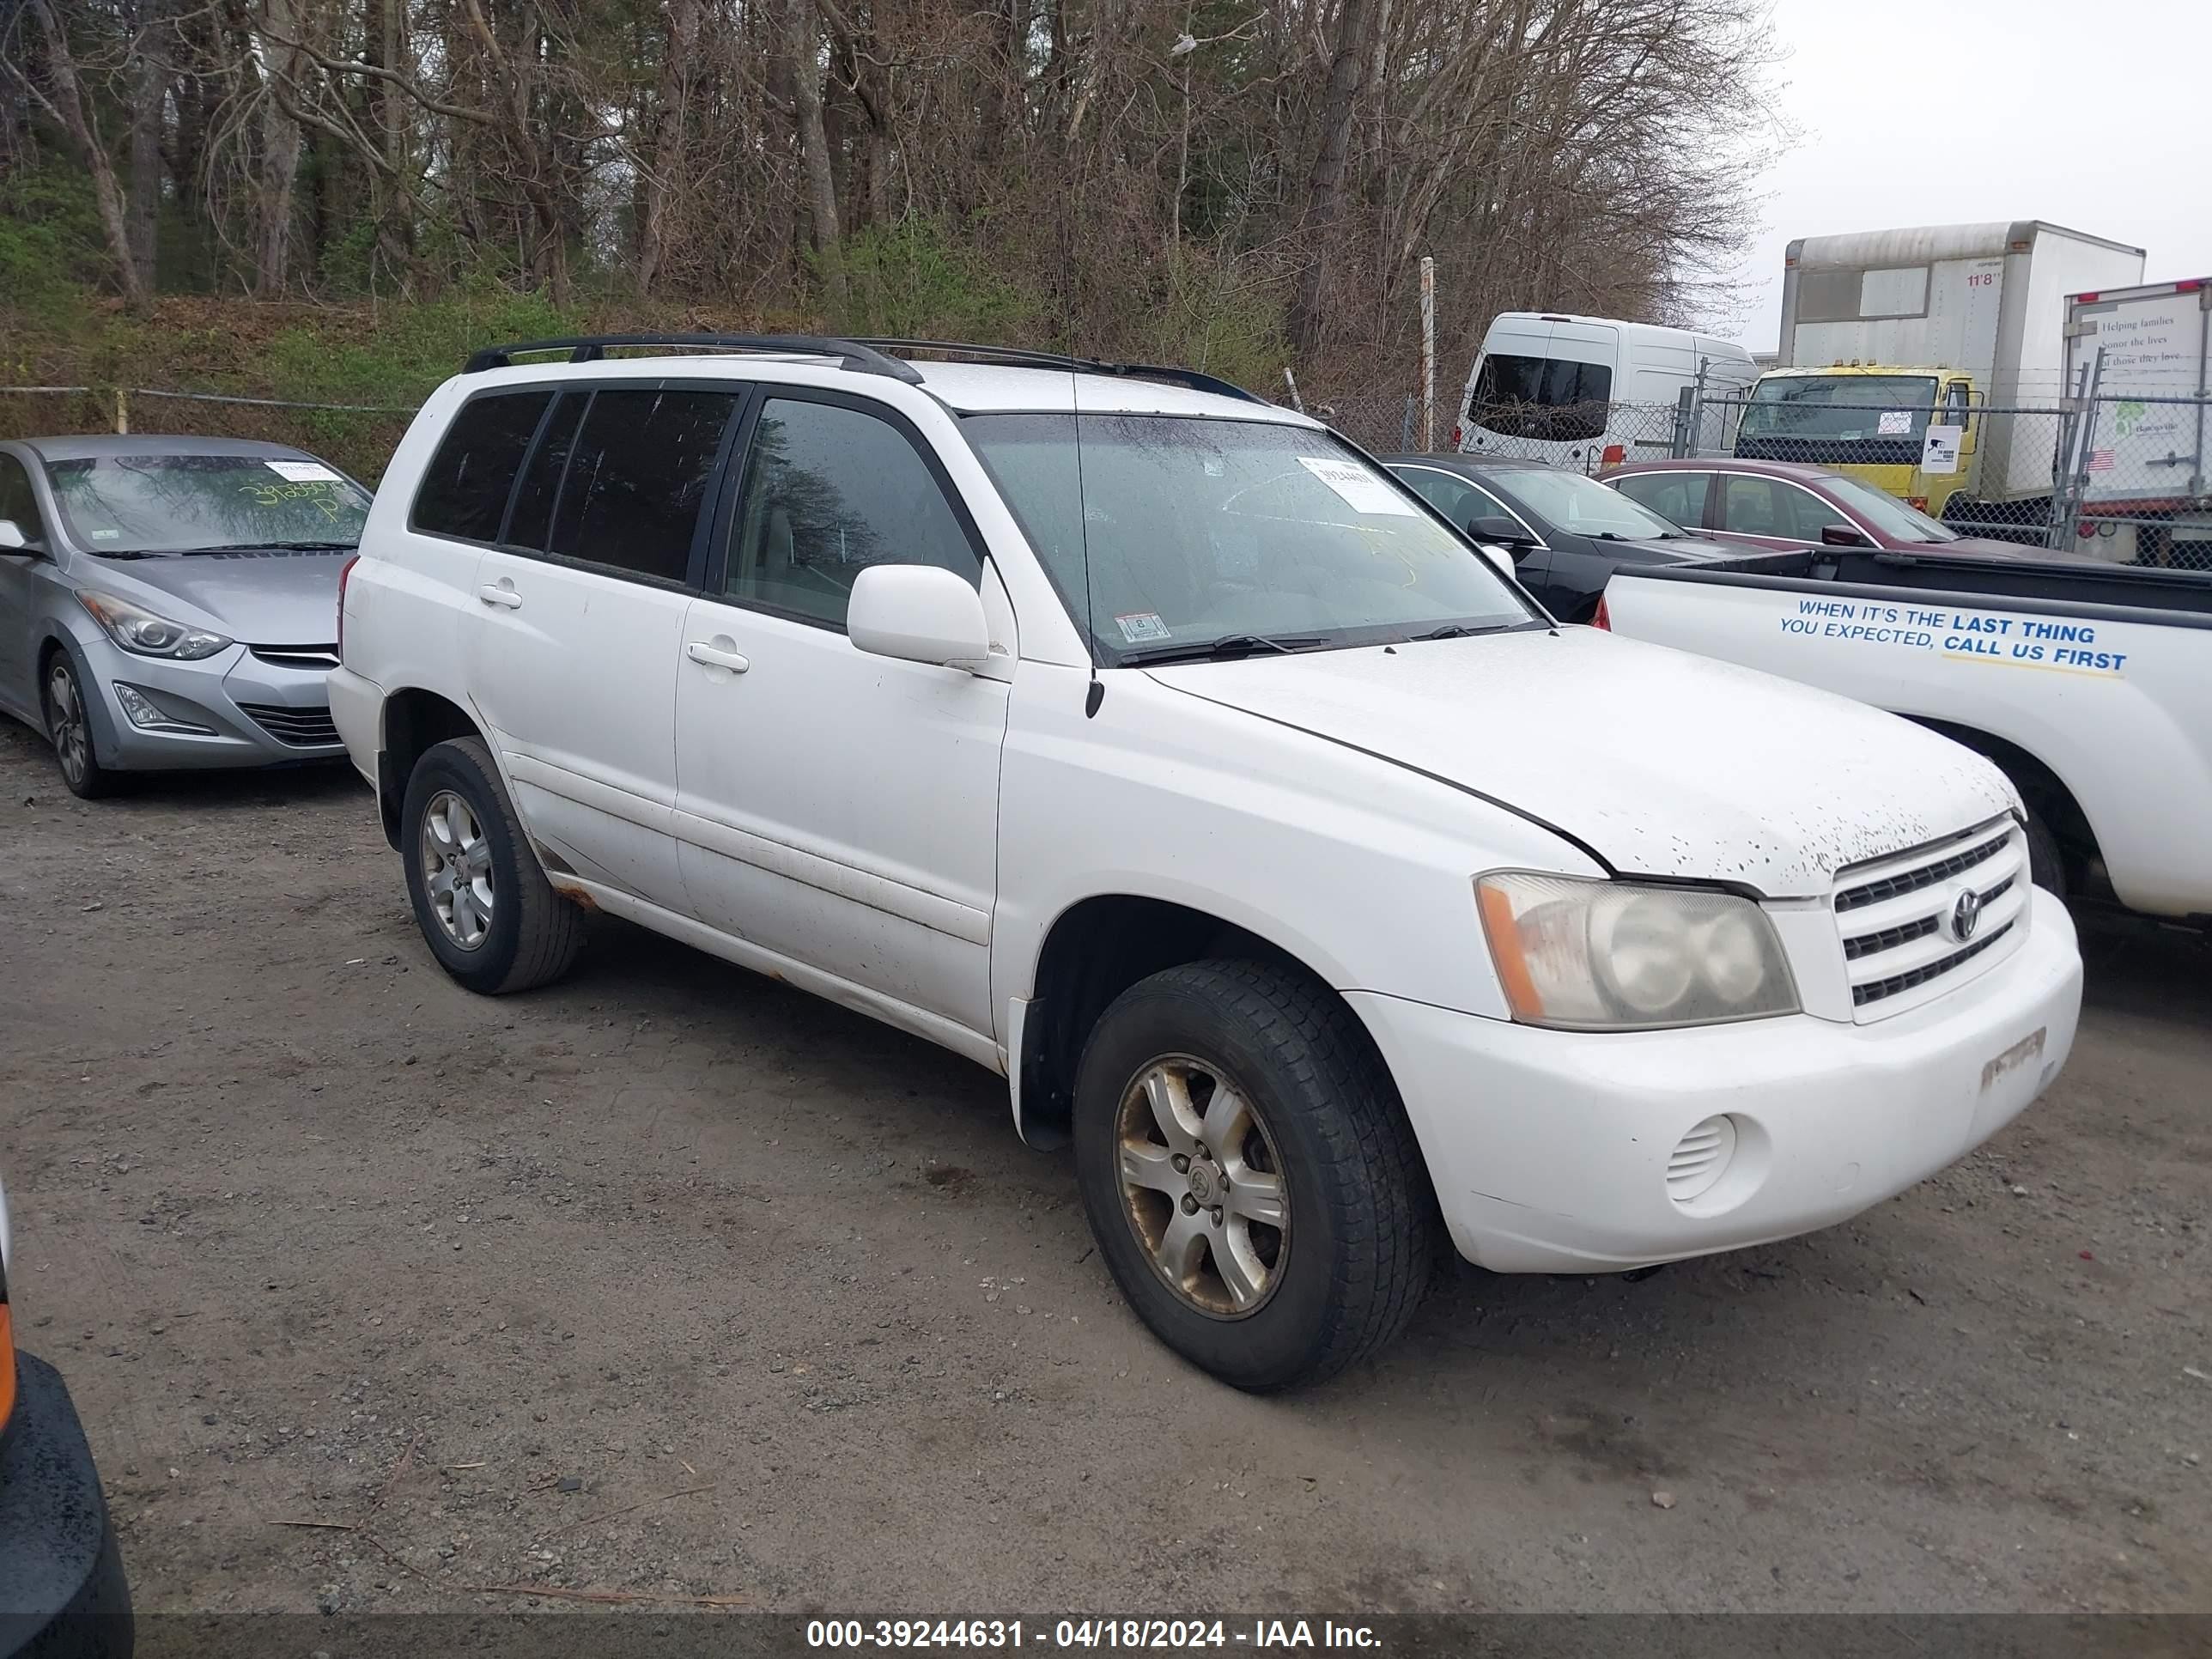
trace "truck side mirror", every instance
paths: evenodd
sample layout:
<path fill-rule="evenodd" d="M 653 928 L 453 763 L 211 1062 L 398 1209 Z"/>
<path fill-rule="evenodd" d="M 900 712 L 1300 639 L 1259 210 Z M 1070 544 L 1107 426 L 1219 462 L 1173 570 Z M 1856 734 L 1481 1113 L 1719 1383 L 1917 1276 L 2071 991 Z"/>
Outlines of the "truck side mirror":
<path fill-rule="evenodd" d="M 1875 544 L 1864 532 L 1853 526 L 1838 522 L 1824 526 L 1820 532 L 1822 544 L 1831 546 L 1860 548 L 1870 547 Z"/>
<path fill-rule="evenodd" d="M 29 541 L 17 523 L 11 520 L 0 519 L 0 552 L 31 550 Z"/>

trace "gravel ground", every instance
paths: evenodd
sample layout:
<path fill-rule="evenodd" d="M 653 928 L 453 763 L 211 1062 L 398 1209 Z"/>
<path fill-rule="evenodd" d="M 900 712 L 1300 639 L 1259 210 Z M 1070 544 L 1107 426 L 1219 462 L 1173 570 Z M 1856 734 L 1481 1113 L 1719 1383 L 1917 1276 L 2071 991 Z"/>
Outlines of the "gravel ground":
<path fill-rule="evenodd" d="M 1403 1343 L 1355 1375 L 1291 1399 L 1244 1398 L 1182 1366 L 1137 1328 L 1092 1254 L 1067 1164 L 1013 1139 L 1002 1085 L 960 1060 L 785 988 L 613 922 L 565 985 L 503 1002 L 471 998 L 443 978 L 418 940 L 365 790 L 340 771 L 165 781 L 96 806 L 69 798 L 35 738 L 0 723 L 0 1156 L 16 1209 L 18 1339 L 65 1372 L 100 1461 L 142 1611 L 483 1609 L 531 1606 L 501 1587 L 534 1584 L 843 1613 L 1543 1609 L 2212 1609 L 2212 1343 L 2204 1286 L 2212 1261 L 2212 951 L 2134 926 L 2091 934 L 2090 1008 L 2071 1065 L 2049 1097 L 1982 1152 L 1854 1223 L 1785 1244 L 1677 1267 L 1639 1282 L 1451 1275 Z"/>

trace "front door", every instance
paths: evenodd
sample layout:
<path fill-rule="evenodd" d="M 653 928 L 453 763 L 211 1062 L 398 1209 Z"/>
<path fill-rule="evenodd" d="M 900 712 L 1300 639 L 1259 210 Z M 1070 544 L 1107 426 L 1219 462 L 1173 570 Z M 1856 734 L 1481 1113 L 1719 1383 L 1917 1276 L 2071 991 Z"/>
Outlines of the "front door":
<path fill-rule="evenodd" d="M 741 398 L 732 391 L 628 382 L 565 392 L 548 416 L 515 495 L 504 543 L 484 552 L 476 575 L 483 619 L 473 682 L 482 712 L 532 836 L 577 874 L 676 911 L 687 909 L 673 834 L 677 780 L 674 722 L 678 661 L 717 467 Z"/>
<path fill-rule="evenodd" d="M 853 580 L 871 563 L 939 564 L 980 585 L 985 577 L 981 544 L 920 433 L 882 404 L 833 392 L 769 388 L 745 434 L 741 488 L 702 596 L 690 606 L 677 672 L 678 830 L 684 881 L 702 920 L 769 956 L 793 962 L 864 994 L 852 1000 L 915 1029 L 992 1034 L 988 943 L 995 888 L 998 781 L 1009 685 L 956 669 L 874 657 L 855 649 L 844 630 Z"/>

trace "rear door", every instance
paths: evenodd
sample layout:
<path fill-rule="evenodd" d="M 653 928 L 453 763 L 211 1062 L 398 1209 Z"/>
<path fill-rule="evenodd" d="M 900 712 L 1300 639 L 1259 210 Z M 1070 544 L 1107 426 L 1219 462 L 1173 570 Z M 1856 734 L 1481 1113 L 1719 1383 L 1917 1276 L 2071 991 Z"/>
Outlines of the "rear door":
<path fill-rule="evenodd" d="M 704 526 L 744 391 L 726 381 L 705 384 L 670 380 L 568 383 L 543 418 L 498 542 L 485 550 L 477 574 L 482 625 L 473 683 L 479 707 L 531 834 L 574 873 L 680 913 L 689 911 L 672 832 L 677 787 L 673 705 L 684 620 L 705 556 Z"/>
<path fill-rule="evenodd" d="M 1705 527 L 1708 489 L 1713 475 L 1704 472 L 1669 470 L 1623 474 L 1606 479 L 1616 490 L 1682 528 L 1696 534 Z"/>
<path fill-rule="evenodd" d="M 1788 481 L 1759 474 L 1719 474 L 1717 502 L 1717 528 L 1732 538 L 1779 550 L 1801 549 L 1821 544 L 1821 531 L 1830 524 L 1853 524 L 1850 515 L 1807 489 Z"/>

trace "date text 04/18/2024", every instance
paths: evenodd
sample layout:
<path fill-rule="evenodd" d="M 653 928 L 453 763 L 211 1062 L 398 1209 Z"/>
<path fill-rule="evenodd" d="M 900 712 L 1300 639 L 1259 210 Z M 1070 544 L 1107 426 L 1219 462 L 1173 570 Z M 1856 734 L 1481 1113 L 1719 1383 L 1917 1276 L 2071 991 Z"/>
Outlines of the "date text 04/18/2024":
<path fill-rule="evenodd" d="M 1382 1644 L 1370 1626 L 1300 1618 L 1244 1620 L 1085 1618 L 1028 1621 L 1018 1620 L 812 1620 L 805 1626 L 809 1648 L 1012 1650 L 1025 1647 L 1069 1650 L 1308 1649 L 1376 1650 Z"/>

